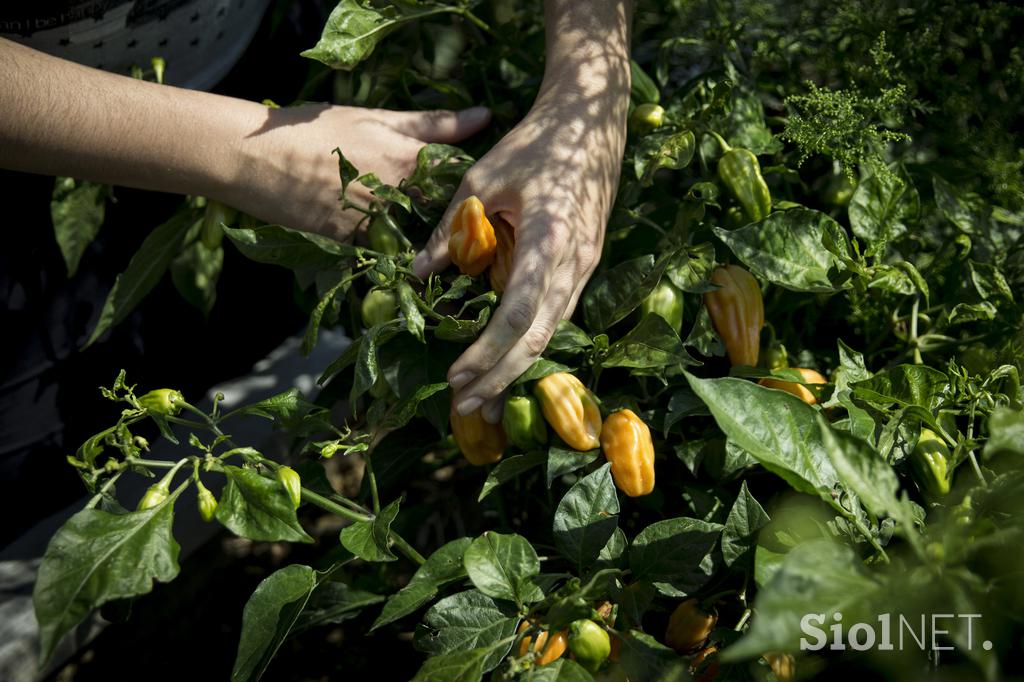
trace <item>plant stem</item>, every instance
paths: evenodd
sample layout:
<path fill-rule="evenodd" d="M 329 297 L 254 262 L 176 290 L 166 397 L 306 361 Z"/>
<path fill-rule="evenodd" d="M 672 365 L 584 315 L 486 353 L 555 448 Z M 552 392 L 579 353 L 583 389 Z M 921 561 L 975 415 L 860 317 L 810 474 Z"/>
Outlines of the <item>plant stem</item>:
<path fill-rule="evenodd" d="M 301 490 L 302 499 L 311 503 L 325 510 L 355 522 L 372 521 L 374 517 L 357 513 L 307 488 L 303 487 Z"/>
<path fill-rule="evenodd" d="M 144 466 L 151 468 L 164 468 L 169 469 L 176 466 L 177 462 L 143 459 L 135 459 L 129 461 L 133 464 Z"/>
<path fill-rule="evenodd" d="M 752 614 L 752 609 L 748 607 L 744 611 L 740 619 L 734 629 L 734 631 L 738 632 L 742 630 L 743 626 L 747 623 Z"/>

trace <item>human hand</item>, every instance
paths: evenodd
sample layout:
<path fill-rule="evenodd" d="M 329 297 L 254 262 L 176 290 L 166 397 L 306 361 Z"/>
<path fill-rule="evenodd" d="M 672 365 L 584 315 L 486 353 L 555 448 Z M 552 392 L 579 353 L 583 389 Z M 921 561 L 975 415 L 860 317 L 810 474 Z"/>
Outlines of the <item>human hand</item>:
<path fill-rule="evenodd" d="M 265 221 L 342 240 L 351 238 L 363 214 L 353 210 L 342 211 L 339 203 L 340 181 L 336 147 L 361 173 L 374 172 L 384 183 L 396 185 L 414 170 L 418 151 L 429 142 L 455 143 L 474 134 L 488 124 L 491 114 L 486 108 L 478 107 L 457 111 L 406 112 L 327 105 L 305 106 L 266 110 L 266 117 L 261 126 L 246 137 L 239 150 L 238 169 L 226 192 L 225 202 Z M 355 184 L 348 189 L 349 200 L 362 205 L 368 205 L 373 197 L 365 187 Z"/>
<path fill-rule="evenodd" d="M 456 411 L 464 415 L 483 405 L 483 417 L 494 424 L 500 420 L 503 406 L 502 393 L 543 352 L 559 320 L 570 316 L 587 281 L 599 261 L 603 237 L 618 182 L 625 136 L 625 105 L 600 87 L 595 90 L 552 88 L 542 93 L 528 115 L 467 173 L 448 210 L 426 246 L 412 265 L 421 278 L 449 265 L 447 246 L 454 209 L 468 196 L 477 195 L 491 214 L 499 214 L 515 228 L 514 266 L 500 305 L 479 339 L 452 365 L 447 376 L 455 392 Z"/>

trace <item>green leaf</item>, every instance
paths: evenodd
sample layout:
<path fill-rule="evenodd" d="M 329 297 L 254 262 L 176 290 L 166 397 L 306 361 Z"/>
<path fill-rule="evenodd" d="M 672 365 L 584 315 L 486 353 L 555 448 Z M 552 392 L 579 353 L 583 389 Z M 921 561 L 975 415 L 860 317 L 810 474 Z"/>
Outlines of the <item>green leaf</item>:
<path fill-rule="evenodd" d="M 390 526 L 397 516 L 401 501 L 401 497 L 383 508 L 373 521 L 362 521 L 356 522 L 341 531 L 340 538 L 342 546 L 363 560 L 373 562 L 395 561 L 397 558 L 389 549 Z"/>
<path fill-rule="evenodd" d="M 524 472 L 542 464 L 547 460 L 547 454 L 541 450 L 515 456 L 500 461 L 490 472 L 482 488 L 478 498 L 479 503 L 495 489 L 504 483 L 517 477 Z"/>
<path fill-rule="evenodd" d="M 774 212 L 762 221 L 731 231 L 716 227 L 712 230 L 755 275 L 790 290 L 805 292 L 834 292 L 843 287 L 837 284 L 842 267 L 838 259 L 824 245 L 826 239 L 842 247 L 844 257 L 849 255 L 846 237 L 841 226 L 826 214 L 808 208 Z"/>
<path fill-rule="evenodd" d="M 532 381 L 536 381 L 549 375 L 562 372 L 571 372 L 572 368 L 557 362 L 541 357 L 534 361 L 532 365 L 512 384 L 519 385 Z"/>
<path fill-rule="evenodd" d="M 443 144 L 428 144 L 421 148 L 417 155 L 417 167 L 410 176 L 401 183 L 401 188 L 413 197 L 413 207 L 419 217 L 432 226 L 438 221 L 450 202 L 464 175 L 473 162 L 473 158 L 457 147 Z M 461 280 L 464 286 L 472 281 L 467 275 Z"/>
<path fill-rule="evenodd" d="M 380 615 L 371 627 L 371 631 L 410 614 L 432 599 L 443 585 L 464 578 L 466 574 L 463 558 L 472 541 L 464 537 L 447 543 L 435 551 L 416 572 L 405 587 L 389 598 Z"/>
<path fill-rule="evenodd" d="M 586 669 L 574 661 L 566 658 L 561 658 L 542 666 L 533 669 L 528 676 L 529 682 L 591 682 L 595 679 Z"/>
<path fill-rule="evenodd" d="M 758 531 L 769 522 L 769 518 L 763 508 L 748 490 L 745 480 L 741 485 L 741 489 L 730 511 L 723 531 L 721 543 L 722 552 L 726 565 L 731 566 L 738 563 L 746 564 L 752 559 Z"/>
<path fill-rule="evenodd" d="M 406 322 L 406 329 L 421 343 L 425 343 L 424 331 L 425 325 L 425 321 L 418 305 L 419 300 L 419 296 L 413 288 L 403 279 L 399 284 L 398 288 L 400 308 Z"/>
<path fill-rule="evenodd" d="M 838 477 L 825 450 L 817 422 L 817 411 L 799 398 L 783 391 L 769 389 L 739 378 L 701 379 L 685 374 L 693 391 L 706 403 L 720 428 L 734 442 L 748 452 L 766 468 L 784 479 L 796 490 L 828 498 Z"/>
<path fill-rule="evenodd" d="M 236 416 L 247 415 L 253 415 L 275 421 L 276 425 L 283 427 L 293 426 L 311 412 L 323 409 L 306 400 L 298 388 L 293 388 L 239 409 L 231 414 Z"/>
<path fill-rule="evenodd" d="M 989 460 L 999 455 L 1005 455 L 1024 456 L 1024 412 L 1006 407 L 1000 407 L 993 411 L 988 420 L 987 426 L 989 433 L 989 438 L 985 444 L 983 452 L 985 460 Z"/>
<path fill-rule="evenodd" d="M 104 221 L 106 200 L 108 192 L 106 186 L 90 182 L 64 177 L 57 177 L 55 183 L 50 208 L 50 212 L 55 237 L 65 262 L 68 278 L 74 277 L 82 256 L 87 248 L 95 239 Z"/>
<path fill-rule="evenodd" d="M 202 312 L 203 316 L 208 318 L 216 299 L 216 288 L 223 265 L 224 252 L 221 246 L 211 249 L 207 247 L 200 241 L 196 241 L 184 250 L 171 264 L 171 274 L 174 285 L 185 300 Z"/>
<path fill-rule="evenodd" d="M 503 599 L 522 604 L 538 601 L 544 597 L 543 592 L 531 580 L 540 572 L 540 563 L 536 552 L 528 540 L 517 534 L 501 534 L 489 531 L 474 540 L 465 553 L 464 560 L 466 572 L 476 588 L 486 595 L 498 599 Z"/>
<path fill-rule="evenodd" d="M 637 369 L 648 369 L 682 365 L 693 365 L 700 364 L 687 353 L 676 332 L 666 320 L 659 315 L 645 315 L 636 327 L 609 347 L 607 354 L 601 361 L 602 367 L 625 367 Z"/>
<path fill-rule="evenodd" d="M 621 658 L 622 666 L 631 680 L 642 680 L 646 682 L 680 682 L 691 678 L 687 673 L 685 660 L 674 651 L 660 643 L 653 637 L 638 630 L 630 630 L 627 635 L 621 639 Z"/>
<path fill-rule="evenodd" d="M 677 596 L 685 596 L 701 588 L 710 577 L 710 564 L 709 555 L 723 529 L 722 525 L 685 517 L 678 517 L 657 522 L 648 526 L 637 535 L 630 548 L 629 555 L 630 567 L 637 579 L 655 583 L 659 591 Z"/>
<path fill-rule="evenodd" d="M 701 293 L 714 289 L 708 282 L 715 266 L 715 252 L 714 245 L 710 242 L 705 242 L 698 245 L 681 249 L 676 256 L 669 260 L 665 273 L 674 285 L 687 292 L 694 293 Z"/>
<path fill-rule="evenodd" d="M 458 651 L 429 658 L 418 671 L 412 682 L 480 682 L 483 676 L 485 663 L 492 657 L 493 647 L 483 647 L 467 651 Z"/>
<path fill-rule="evenodd" d="M 621 320 L 638 307 L 643 300 L 658 283 L 665 265 L 664 261 L 660 267 L 656 267 L 653 255 L 647 255 L 624 262 L 593 277 L 585 290 L 582 303 L 584 318 L 588 328 L 593 333 L 602 332 Z"/>
<path fill-rule="evenodd" d="M 223 228 L 225 233 L 245 256 L 257 262 L 283 266 L 297 271 L 330 269 L 338 266 L 345 257 L 356 256 L 356 247 L 315 234 L 294 230 L 276 225 L 264 225 L 253 228 Z"/>
<path fill-rule="evenodd" d="M 345 583 L 334 580 L 320 583 L 292 628 L 291 635 L 293 636 L 303 631 L 329 624 L 338 624 L 359 616 L 362 611 L 368 607 L 385 601 L 387 596 L 356 589 Z"/>
<path fill-rule="evenodd" d="M 560 320 L 552 337 L 548 343 L 547 352 L 562 352 L 572 354 L 576 354 L 593 345 L 593 341 L 584 331 L 568 320 Z"/>
<path fill-rule="evenodd" d="M 601 453 L 599 449 L 583 452 L 551 446 L 548 451 L 548 456 L 546 470 L 546 480 L 547 486 L 549 489 L 555 479 L 584 467 L 597 460 Z"/>
<path fill-rule="evenodd" d="M 303 51 L 301 56 L 319 61 L 334 69 L 351 70 L 372 53 L 377 45 L 396 25 L 397 12 L 394 7 L 377 9 L 368 2 L 357 0 L 341 0 L 329 16 L 318 42 L 313 48 Z"/>
<path fill-rule="evenodd" d="M 313 539 L 305 532 L 296 517 L 294 506 L 288 493 L 278 480 L 265 477 L 251 469 L 245 469 L 234 466 L 224 466 L 224 472 L 227 477 L 227 484 L 216 509 L 216 519 L 237 535 L 256 541 L 287 541 L 312 543 Z"/>
<path fill-rule="evenodd" d="M 643 187 L 650 186 L 657 171 L 663 168 L 676 170 L 684 168 L 689 164 L 693 157 L 696 146 L 695 134 L 690 130 L 673 132 L 665 130 L 645 135 L 637 146 L 634 158 L 634 170 Z"/>
<path fill-rule="evenodd" d="M 166 222 L 156 228 L 148 235 L 130 261 L 126 270 L 119 275 L 105 302 L 96 326 L 92 331 L 84 347 L 89 347 L 107 330 L 123 321 L 127 316 L 157 284 L 181 249 L 187 234 L 196 221 L 196 211 L 185 207 Z"/>
<path fill-rule="evenodd" d="M 35 612 L 39 627 L 41 664 L 49 660 L 61 638 L 85 618 L 91 610 L 111 601 L 146 594 L 152 590 L 154 581 L 169 582 L 177 576 L 179 547 L 172 534 L 173 506 L 180 492 L 174 492 L 162 504 L 147 510 L 118 515 L 89 507 L 72 516 L 53 536 L 42 559 L 33 593 Z"/>
<path fill-rule="evenodd" d="M 416 414 L 421 403 L 436 394 L 449 388 L 447 383 L 435 383 L 421 386 L 412 394 L 398 401 L 389 411 L 379 425 L 380 428 L 395 429 L 405 426 Z"/>
<path fill-rule="evenodd" d="M 888 514 L 895 517 L 900 515 L 900 506 L 896 496 L 899 486 L 899 482 L 891 466 L 867 443 L 851 434 L 833 429 L 824 418 L 819 415 L 819 423 L 823 443 L 834 468 L 845 486 L 855 493 L 867 509 L 879 517 Z"/>
<path fill-rule="evenodd" d="M 929 367 L 921 365 L 899 365 L 865 380 L 853 383 L 851 387 L 856 398 L 883 408 L 895 404 L 902 406 L 916 405 L 932 411 L 939 405 L 948 385 L 948 380 L 945 374 Z"/>
<path fill-rule="evenodd" d="M 317 584 L 316 572 L 308 566 L 293 564 L 277 571 L 262 581 L 253 593 L 246 605 L 243 613 L 241 637 L 231 678 L 232 682 L 239 682 L 259 679 L 287 636 L 304 608 Z"/>
<path fill-rule="evenodd" d="M 722 662 L 732 662 L 759 656 L 768 650 L 797 651 L 802 636 L 801 621 L 806 614 L 821 614 L 825 616 L 821 628 L 826 630 L 833 622 L 833 613 L 841 612 L 845 623 L 874 622 L 877 613 L 870 608 L 872 600 L 880 586 L 864 572 L 861 560 L 851 549 L 828 540 L 812 540 L 799 545 L 787 554 L 768 584 L 759 591 L 755 603 L 757 618 L 752 620 L 752 626 L 741 640 L 723 650 Z"/>
<path fill-rule="evenodd" d="M 339 273 L 339 280 L 325 292 L 311 313 L 300 351 L 305 356 L 309 356 L 316 344 L 320 326 L 323 316 L 339 294 L 345 295 L 352 282 L 343 273 Z"/>
<path fill-rule="evenodd" d="M 901 166 L 896 173 L 874 174 L 862 180 L 854 192 L 848 208 L 849 219 L 854 234 L 868 244 L 867 255 L 882 253 L 886 244 L 908 232 L 908 224 L 916 220 L 920 212 L 920 201 L 918 193 L 905 169 Z"/>
<path fill-rule="evenodd" d="M 475 649 L 489 649 L 489 653 L 481 662 L 483 673 L 497 666 L 508 650 L 519 619 L 515 611 L 501 608 L 493 599 L 475 590 L 467 590 L 442 599 L 429 609 L 423 618 L 423 624 L 416 632 L 415 645 L 420 650 L 436 656 Z M 504 645 L 497 645 L 506 638 L 510 640 Z"/>
<path fill-rule="evenodd" d="M 612 536 L 618 524 L 619 502 L 610 472 L 611 463 L 607 463 L 580 480 L 569 490 L 559 503 L 554 516 L 553 529 L 554 542 L 559 551 L 574 565 L 580 574 L 597 561 L 600 552 Z"/>

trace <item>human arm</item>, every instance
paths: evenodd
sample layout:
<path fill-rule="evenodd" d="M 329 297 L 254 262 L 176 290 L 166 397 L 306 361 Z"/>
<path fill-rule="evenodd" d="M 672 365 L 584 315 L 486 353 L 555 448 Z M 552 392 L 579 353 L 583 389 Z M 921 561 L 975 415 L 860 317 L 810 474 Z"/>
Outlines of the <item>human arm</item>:
<path fill-rule="evenodd" d="M 396 184 L 415 167 L 416 154 L 425 142 L 454 142 L 476 132 L 488 122 L 489 113 L 480 107 L 457 112 L 402 112 L 322 105 L 274 109 L 249 101 L 136 80 L 81 66 L 0 38 L 0 166 L 19 171 L 69 176 L 122 186 L 214 198 L 268 222 L 343 239 L 350 238 L 360 215 L 340 212 L 338 165 L 332 150 L 338 147 L 360 169 L 376 172 L 385 183 Z M 356 187 L 354 199 L 368 201 L 368 191 Z"/>
<path fill-rule="evenodd" d="M 456 409 L 464 415 L 484 404 L 484 417 L 494 423 L 501 417 L 501 393 L 542 353 L 559 320 L 570 315 L 599 259 L 605 229 L 617 187 L 625 142 L 629 92 L 629 29 L 633 6 L 631 0 L 603 0 L 599 2 L 548 0 L 545 5 L 546 63 L 542 86 L 534 104 L 525 118 L 468 172 L 449 209 L 413 266 L 421 276 L 448 266 L 447 243 L 453 210 L 466 196 L 477 195 L 491 213 L 499 213 L 515 227 L 516 239 L 513 270 L 498 310 L 478 340 L 451 366 L 448 377 L 456 393 Z"/>

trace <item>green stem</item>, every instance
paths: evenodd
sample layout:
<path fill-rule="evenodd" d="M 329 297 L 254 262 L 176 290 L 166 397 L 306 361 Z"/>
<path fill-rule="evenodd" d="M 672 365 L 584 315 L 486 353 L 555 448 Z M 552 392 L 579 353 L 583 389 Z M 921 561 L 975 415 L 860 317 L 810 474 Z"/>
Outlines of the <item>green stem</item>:
<path fill-rule="evenodd" d="M 129 460 L 130 464 L 144 466 L 150 468 L 168 469 L 173 468 L 178 465 L 178 462 L 143 459 L 139 458 Z"/>
<path fill-rule="evenodd" d="M 918 340 L 918 324 L 919 302 L 919 298 L 915 297 L 911 313 L 910 343 L 913 344 L 913 358 L 914 364 L 919 365 L 923 364 L 923 359 L 920 350 L 920 346 Z"/>
<path fill-rule="evenodd" d="M 707 134 L 713 137 L 718 143 L 722 149 L 723 153 L 731 151 L 732 147 L 716 132 L 711 130 L 707 130 Z"/>
<path fill-rule="evenodd" d="M 752 609 L 747 607 L 744 611 L 740 619 L 734 629 L 734 631 L 738 632 L 742 630 L 743 626 L 747 623 L 752 614 Z"/>
<path fill-rule="evenodd" d="M 301 490 L 302 499 L 325 510 L 355 522 L 372 521 L 374 517 L 357 513 L 344 507 L 337 503 L 307 488 L 303 487 Z"/>
<path fill-rule="evenodd" d="M 94 508 L 102 498 L 120 477 L 124 473 L 121 470 L 111 477 L 102 487 L 99 492 L 92 497 L 87 504 L 86 508 Z"/>

